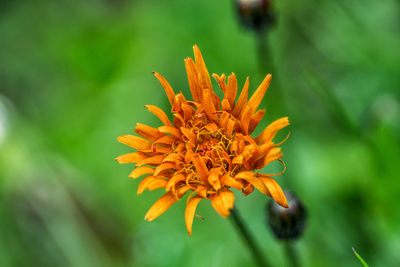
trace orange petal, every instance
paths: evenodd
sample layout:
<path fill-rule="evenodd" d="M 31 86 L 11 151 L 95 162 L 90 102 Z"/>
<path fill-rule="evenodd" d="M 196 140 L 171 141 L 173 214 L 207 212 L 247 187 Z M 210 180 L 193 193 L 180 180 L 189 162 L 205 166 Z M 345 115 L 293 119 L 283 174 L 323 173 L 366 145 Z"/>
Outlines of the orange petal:
<path fill-rule="evenodd" d="M 183 161 L 184 157 L 184 156 L 178 153 L 172 153 L 168 155 L 164 158 L 163 163 L 166 162 L 173 162 L 178 163 L 182 161 Z"/>
<path fill-rule="evenodd" d="M 164 188 L 165 188 L 166 184 L 167 184 L 167 180 L 163 179 L 159 179 L 157 180 L 156 180 L 152 183 L 149 185 L 147 189 L 150 191 L 157 189 Z"/>
<path fill-rule="evenodd" d="M 165 187 L 166 183 L 167 185 L 167 180 L 164 179 L 160 177 L 154 176 L 147 176 L 140 182 L 138 187 L 137 194 L 142 194 L 144 190 L 148 189 L 149 190 L 153 190 L 157 188 Z"/>
<path fill-rule="evenodd" d="M 158 129 L 142 124 L 138 123 L 136 124 L 136 128 L 134 131 L 138 134 L 147 139 L 153 141 L 162 136 L 164 134 L 161 134 L 158 130 Z"/>
<path fill-rule="evenodd" d="M 180 129 L 182 133 L 188 140 L 190 142 L 193 144 L 195 144 L 197 139 L 197 137 L 193 130 L 194 129 L 190 129 L 183 127 L 180 128 Z"/>
<path fill-rule="evenodd" d="M 255 162 L 262 158 L 272 149 L 274 144 L 271 142 L 267 143 L 265 143 L 257 147 L 254 152 L 252 156 L 252 161 Z"/>
<path fill-rule="evenodd" d="M 267 126 L 259 136 L 255 139 L 257 143 L 258 144 L 262 143 L 265 141 L 267 142 L 272 140 L 273 138 L 279 130 L 289 125 L 289 122 L 288 117 L 284 117 L 277 120 L 276 120 Z"/>
<path fill-rule="evenodd" d="M 167 162 L 168 163 L 164 163 L 158 166 L 157 167 L 154 172 L 155 177 L 156 176 L 160 174 L 162 172 L 166 170 L 174 169 L 176 168 L 175 163 Z"/>
<path fill-rule="evenodd" d="M 212 98 L 210 89 L 204 89 L 203 92 L 203 101 L 204 109 L 209 118 L 211 118 L 213 121 L 218 122 L 218 117 L 213 113 L 216 111 Z"/>
<path fill-rule="evenodd" d="M 240 118 L 241 126 L 243 133 L 247 135 L 248 133 L 248 132 L 250 121 L 252 110 L 251 106 L 250 105 L 246 105 L 246 106 L 242 112 Z"/>
<path fill-rule="evenodd" d="M 192 228 L 193 220 L 195 213 L 197 207 L 199 203 L 202 198 L 199 196 L 195 196 L 191 198 L 187 204 L 187 206 L 185 212 L 185 221 L 188 233 L 191 237 L 192 233 Z"/>
<path fill-rule="evenodd" d="M 208 184 L 208 176 L 210 175 L 207 167 L 204 161 L 199 155 L 195 154 L 195 155 L 192 160 L 198 173 L 199 173 L 200 177 L 205 184 Z"/>
<path fill-rule="evenodd" d="M 222 111 L 225 111 L 230 113 L 231 111 L 231 105 L 229 104 L 229 100 L 225 98 L 222 101 L 221 106 L 222 104 Z"/>
<path fill-rule="evenodd" d="M 193 47 L 194 52 L 196 69 L 198 73 L 198 77 L 200 85 L 200 88 L 204 89 L 207 88 L 211 90 L 212 90 L 212 86 L 210 76 L 206 67 L 204 60 L 200 51 L 196 44 Z"/>
<path fill-rule="evenodd" d="M 192 106 L 186 103 L 183 103 L 182 106 L 182 108 L 184 116 L 184 121 L 188 121 L 192 117 L 194 110 Z"/>
<path fill-rule="evenodd" d="M 207 124 L 203 127 L 205 128 L 211 132 L 215 132 L 218 131 L 219 127 L 214 123 L 212 122 Z"/>
<path fill-rule="evenodd" d="M 220 178 L 221 172 L 221 168 L 214 168 L 210 170 L 210 175 L 208 177 L 208 181 L 213 187 L 217 192 L 221 187 Z"/>
<path fill-rule="evenodd" d="M 156 201 L 152 207 L 149 210 L 145 216 L 145 220 L 152 221 L 163 213 L 177 201 L 174 195 L 170 192 L 169 192 L 165 194 L 160 198 L 160 199 Z"/>
<path fill-rule="evenodd" d="M 237 81 L 236 77 L 234 73 L 232 73 L 228 78 L 228 83 L 224 98 L 228 99 L 230 106 L 232 107 L 234 106 L 234 102 L 236 98 L 237 92 Z"/>
<path fill-rule="evenodd" d="M 138 150 L 149 150 L 151 147 L 151 142 L 142 138 L 136 136 L 130 135 L 123 135 L 125 136 L 120 136 L 118 137 L 118 141 L 122 143 L 132 147 Z"/>
<path fill-rule="evenodd" d="M 158 128 L 159 132 L 164 133 L 172 134 L 171 135 L 176 137 L 179 138 L 181 137 L 181 133 L 177 128 L 169 126 L 161 126 Z"/>
<path fill-rule="evenodd" d="M 236 104 L 235 105 L 233 110 L 232 113 L 235 117 L 239 117 L 244 107 L 246 106 L 248 97 L 249 82 L 249 78 L 247 77 L 243 88 Z"/>
<path fill-rule="evenodd" d="M 232 164 L 236 164 L 240 165 L 243 164 L 243 156 L 241 155 L 239 155 L 235 157 L 232 159 Z"/>
<path fill-rule="evenodd" d="M 153 145 L 153 152 L 158 153 L 167 154 L 171 152 L 172 150 L 171 146 L 166 147 L 162 146 L 156 146 L 154 147 Z"/>
<path fill-rule="evenodd" d="M 161 164 L 163 160 L 165 157 L 165 155 L 156 155 L 151 157 L 150 157 L 143 160 L 137 163 L 137 166 L 141 166 L 146 164 L 153 165 L 157 165 Z"/>
<path fill-rule="evenodd" d="M 186 58 L 185 60 L 185 64 L 190 90 L 194 101 L 200 103 L 202 99 L 202 91 L 199 84 L 196 67 L 194 61 L 190 58 Z"/>
<path fill-rule="evenodd" d="M 243 184 L 237 180 L 233 178 L 228 174 L 226 174 L 222 176 L 221 181 L 222 185 L 230 187 L 232 187 L 238 190 L 242 190 L 243 188 Z"/>
<path fill-rule="evenodd" d="M 259 179 L 263 182 L 265 186 L 268 190 L 271 196 L 277 203 L 283 207 L 288 208 L 288 205 L 287 200 L 279 184 L 273 179 L 269 177 L 259 177 Z"/>
<path fill-rule="evenodd" d="M 226 86 L 225 81 L 226 77 L 225 74 L 223 74 L 220 76 L 216 74 L 212 74 L 213 78 L 214 77 L 222 91 L 223 92 L 225 93 L 226 89 Z"/>
<path fill-rule="evenodd" d="M 249 100 L 247 104 L 251 106 L 251 109 L 252 113 L 256 111 L 261 103 L 262 100 L 270 84 L 271 80 L 271 74 L 268 74 Z"/>
<path fill-rule="evenodd" d="M 240 173 L 236 174 L 235 179 L 240 179 L 244 180 L 248 182 L 258 189 L 261 192 L 266 195 L 270 196 L 268 191 L 263 182 L 256 177 L 254 172 L 248 171 L 244 171 L 242 172 L 238 172 Z"/>
<path fill-rule="evenodd" d="M 172 88 L 168 82 L 159 74 L 156 72 L 154 72 L 154 74 L 158 79 L 163 87 L 166 93 L 170 103 L 173 108 L 175 105 L 175 94 Z"/>
<path fill-rule="evenodd" d="M 183 174 L 179 173 L 177 174 L 176 174 L 170 179 L 169 179 L 167 184 L 165 188 L 167 192 L 174 188 L 175 184 L 178 182 L 183 181 L 185 180 L 185 176 Z"/>
<path fill-rule="evenodd" d="M 143 153 L 141 152 L 133 152 L 135 153 L 130 153 L 122 155 L 116 158 L 117 161 L 122 164 L 123 163 L 137 163 L 142 160 L 148 157 Z"/>
<path fill-rule="evenodd" d="M 254 165 L 254 169 L 261 169 L 263 168 L 270 163 L 283 157 L 283 155 L 281 152 L 281 148 L 277 147 L 274 147 L 268 151 L 268 154 L 263 158 L 257 161 Z"/>
<path fill-rule="evenodd" d="M 153 105 L 145 105 L 146 108 L 160 119 L 163 124 L 167 126 L 171 126 L 172 128 L 172 125 L 167 116 L 164 112 L 164 111 L 157 107 Z"/>
<path fill-rule="evenodd" d="M 227 133 L 228 137 L 230 137 L 231 138 L 233 134 L 233 130 L 234 132 L 236 122 L 234 120 L 230 119 L 229 119 L 226 128 L 227 126 Z"/>
<path fill-rule="evenodd" d="M 134 179 L 139 177 L 145 174 L 153 174 L 155 170 L 152 168 L 148 166 L 141 166 L 143 167 L 138 167 L 133 170 L 130 174 L 129 177 Z"/>
<path fill-rule="evenodd" d="M 189 150 L 185 153 L 184 160 L 185 163 L 188 164 L 191 162 L 194 156 L 194 154 L 193 150 L 189 149 L 191 150 Z"/>
<path fill-rule="evenodd" d="M 164 144 L 171 145 L 175 142 L 176 138 L 173 136 L 166 135 L 161 137 L 155 141 L 154 140 L 154 144 Z"/>
<path fill-rule="evenodd" d="M 234 204 L 234 195 L 232 191 L 228 190 L 224 191 L 220 191 L 211 201 L 211 203 L 214 208 L 220 215 L 224 217 L 228 217 L 230 213 L 230 210 L 233 208 Z"/>
<path fill-rule="evenodd" d="M 263 110 L 259 110 L 255 113 L 251 115 L 251 117 L 249 127 L 249 134 L 251 134 L 257 126 L 265 114 L 265 109 L 261 109 Z"/>
<path fill-rule="evenodd" d="M 176 190 L 176 194 L 175 194 L 178 199 L 179 199 L 187 192 L 192 189 L 192 187 L 187 185 L 185 185 L 181 187 Z"/>

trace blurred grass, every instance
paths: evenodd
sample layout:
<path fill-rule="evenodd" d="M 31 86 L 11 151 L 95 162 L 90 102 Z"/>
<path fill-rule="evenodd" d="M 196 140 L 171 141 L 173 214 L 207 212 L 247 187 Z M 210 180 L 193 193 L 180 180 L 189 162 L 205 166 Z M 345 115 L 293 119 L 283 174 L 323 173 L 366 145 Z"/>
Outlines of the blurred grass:
<path fill-rule="evenodd" d="M 221 218 L 205 200 L 197 210 L 207 221 L 195 220 L 193 237 L 187 236 L 184 224 L 184 200 L 152 223 L 143 222 L 144 213 L 162 193 L 155 191 L 136 196 L 137 182 L 126 177 L 133 166 L 118 165 L 112 159 L 129 150 L 116 142 L 116 137 L 131 132 L 137 121 L 155 126 L 160 123 L 142 107 L 146 104 L 154 104 L 168 110 L 167 98 L 151 72 L 156 70 L 168 79 L 175 90 L 189 94 L 183 59 L 192 55 L 191 46 L 197 43 L 202 50 L 210 73 L 236 73 L 241 87 L 248 74 L 253 91 L 268 70 L 258 70 L 256 42 L 251 34 L 240 28 L 235 18 L 234 4 L 230 1 L 108 1 L 104 0 L 72 1 L 21 0 L 0 2 L 0 212 L 0 266 L 250 266 L 254 263 L 228 220 Z M 395 1 L 324 1 L 307 0 L 299 2 L 277 1 L 278 22 L 268 38 L 274 67 L 273 80 L 264 105 L 268 112 L 260 128 L 280 116 L 289 116 L 292 122 L 290 139 L 283 147 L 288 170 L 277 182 L 297 192 L 309 209 L 309 227 L 303 239 L 298 244 L 304 266 L 335 266 L 338 260 L 347 266 L 359 266 L 350 249 L 353 245 L 371 266 L 397 266 L 400 260 L 398 193 L 400 189 L 398 157 L 400 150 L 400 69 L 399 4 Z M 256 193 L 246 198 L 237 193 L 237 204 L 263 249 L 278 266 L 287 266 L 282 249 L 265 227 L 264 196 Z M 274 91 L 274 83 L 279 84 L 280 93 Z M 340 105 L 332 106 L 332 96 Z"/>

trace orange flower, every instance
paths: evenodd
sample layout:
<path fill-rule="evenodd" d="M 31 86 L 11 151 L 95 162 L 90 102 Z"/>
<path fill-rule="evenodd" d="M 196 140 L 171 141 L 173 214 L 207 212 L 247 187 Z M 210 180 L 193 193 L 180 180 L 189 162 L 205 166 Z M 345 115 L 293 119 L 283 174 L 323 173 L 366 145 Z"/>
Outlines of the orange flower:
<path fill-rule="evenodd" d="M 118 163 L 136 163 L 136 167 L 129 176 L 134 179 L 144 175 L 149 175 L 140 182 L 137 193 L 141 194 L 144 190 L 152 190 L 164 187 L 166 192 L 150 209 L 144 218 L 151 222 L 190 191 L 185 212 L 186 227 L 190 236 L 196 208 L 201 199 L 208 199 L 216 211 L 223 217 L 228 217 L 234 205 L 234 195 L 230 188 L 241 190 L 245 196 L 252 193 L 255 187 L 264 194 L 271 197 L 283 207 L 288 207 L 287 201 L 280 186 L 271 176 L 280 174 L 261 174 L 253 171 L 263 169 L 267 164 L 280 159 L 283 155 L 279 146 L 272 141 L 277 132 L 289 124 L 287 117 L 278 119 L 266 127 L 261 134 L 254 138 L 250 136 L 264 115 L 266 110 L 257 110 L 266 92 L 272 77 L 268 74 L 252 96 L 248 100 L 249 79 L 247 79 L 237 101 L 235 101 L 238 92 L 236 76 L 232 73 L 228 78 L 227 84 L 225 75 L 213 75 L 224 94 L 222 101 L 213 91 L 210 77 L 199 49 L 194 45 L 195 62 L 190 57 L 184 60 L 193 101 L 186 100 L 182 93 L 175 94 L 169 83 L 159 73 L 154 73 L 163 87 L 171 105 L 174 118 L 172 124 L 161 108 L 147 104 L 147 109 L 159 118 L 163 125 L 157 128 L 138 123 L 135 132 L 142 137 L 127 135 L 118 137 L 118 141 L 133 148 L 138 151 L 117 157 Z"/>

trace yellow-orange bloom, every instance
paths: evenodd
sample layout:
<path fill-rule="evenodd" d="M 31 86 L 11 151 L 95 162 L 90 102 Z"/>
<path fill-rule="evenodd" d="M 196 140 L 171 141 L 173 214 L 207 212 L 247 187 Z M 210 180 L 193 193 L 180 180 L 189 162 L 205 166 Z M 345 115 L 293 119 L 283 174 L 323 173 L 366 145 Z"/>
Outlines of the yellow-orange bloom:
<path fill-rule="evenodd" d="M 271 176 L 278 174 L 261 174 L 254 171 L 264 168 L 267 164 L 280 159 L 283 155 L 279 146 L 272 141 L 277 132 L 290 124 L 287 117 L 278 119 L 270 124 L 255 138 L 250 136 L 266 112 L 258 108 L 272 79 L 269 73 L 248 100 L 249 81 L 248 77 L 236 102 L 238 90 L 236 76 L 232 73 L 227 80 L 224 74 L 220 76 L 213 74 L 224 94 L 222 101 L 213 91 L 210 77 L 201 53 L 197 46 L 194 46 L 195 62 L 190 57 L 184 60 L 193 101 L 187 100 L 182 93 L 175 94 L 169 83 L 159 73 L 154 73 L 163 87 L 171 105 L 174 118 L 172 124 L 162 109 L 148 104 L 146 108 L 160 119 L 162 126 L 155 128 L 138 123 L 135 132 L 142 137 L 127 135 L 118 137 L 119 141 L 138 151 L 117 157 L 118 163 L 136 163 L 136 167 L 129 176 L 134 179 L 144 175 L 149 175 L 140 182 L 137 193 L 141 194 L 144 190 L 152 190 L 165 187 L 166 193 L 152 206 L 145 216 L 148 221 L 154 220 L 188 192 L 191 192 L 188 198 L 185 214 L 186 226 L 189 234 L 192 234 L 192 224 L 197 206 L 202 199 L 208 199 L 216 211 L 223 217 L 228 217 L 234 205 L 234 195 L 230 188 L 240 190 L 246 195 L 253 193 L 254 187 L 264 194 L 271 197 L 284 208 L 288 206 L 287 201 L 279 184 Z"/>

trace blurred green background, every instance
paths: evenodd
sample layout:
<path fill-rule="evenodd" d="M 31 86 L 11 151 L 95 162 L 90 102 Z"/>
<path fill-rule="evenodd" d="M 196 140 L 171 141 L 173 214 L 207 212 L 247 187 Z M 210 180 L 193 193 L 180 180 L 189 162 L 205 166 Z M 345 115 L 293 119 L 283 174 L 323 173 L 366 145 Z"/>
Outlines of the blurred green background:
<path fill-rule="evenodd" d="M 0 0 L 0 266 L 253 266 L 254 262 L 231 222 L 219 216 L 207 201 L 201 202 L 197 212 L 207 220 L 195 219 L 192 238 L 188 236 L 184 224 L 185 200 L 181 201 L 152 223 L 144 222 L 145 211 L 162 195 L 162 189 L 136 196 L 138 182 L 128 178 L 132 165 L 118 165 L 113 158 L 132 150 L 116 141 L 117 136 L 131 133 L 137 121 L 157 127 L 160 122 L 142 106 L 153 103 L 168 111 L 169 102 L 151 71 L 163 74 L 177 92 L 189 93 L 183 59 L 192 55 L 192 45 L 197 44 L 203 52 L 210 73 L 237 73 L 240 88 L 249 74 L 252 93 L 268 71 L 273 73 L 272 83 L 262 106 L 268 110 L 258 130 L 279 117 L 289 116 L 291 137 L 283 146 L 288 171 L 277 179 L 283 188 L 295 191 L 309 209 L 308 228 L 296 245 L 304 266 L 361 266 L 350 250 L 355 248 L 371 266 L 400 266 L 399 156 L 400 150 L 400 3 L 394 0 L 337 0 L 275 1 L 276 24 L 267 34 L 268 51 L 265 70 L 261 68 L 256 36 L 239 25 L 234 1 L 200 1 L 56 0 Z M 288 266 L 282 246 L 266 227 L 265 196 L 256 192 L 247 197 L 236 193 L 236 204 L 269 260 L 276 266 Z"/>

